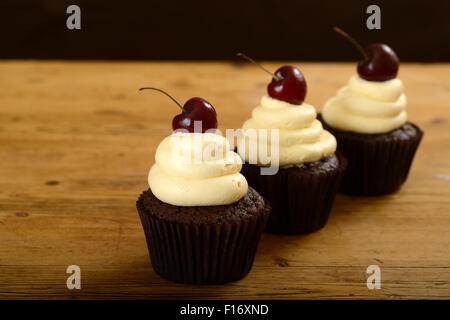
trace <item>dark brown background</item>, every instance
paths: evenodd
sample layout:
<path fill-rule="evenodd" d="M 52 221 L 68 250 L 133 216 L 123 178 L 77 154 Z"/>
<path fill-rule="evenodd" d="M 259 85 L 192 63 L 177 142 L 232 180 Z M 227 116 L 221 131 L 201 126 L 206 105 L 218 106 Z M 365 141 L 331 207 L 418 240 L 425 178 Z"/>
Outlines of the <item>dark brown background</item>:
<path fill-rule="evenodd" d="M 339 25 L 365 44 L 373 42 L 384 42 L 392 46 L 403 61 L 450 61 L 450 1 L 445 0 L 429 1 L 320 1 L 316 0 L 296 1 L 291 0 L 275 1 L 209 1 L 139 0 L 117 1 L 91 0 L 2 0 L 0 5 L 1 17 L 0 25 L 1 41 L 0 58 L 77 59 L 174 59 L 201 60 L 234 59 L 236 51 L 244 51 L 257 59 L 278 60 L 293 60 L 334 61 L 359 59 L 359 54 L 348 42 L 332 31 L 332 25 Z M 66 28 L 66 7 L 71 4 L 80 5 L 82 13 L 82 30 L 71 31 Z M 366 28 L 366 7 L 371 4 L 379 4 L 382 14 L 382 29 L 373 31 Z"/>

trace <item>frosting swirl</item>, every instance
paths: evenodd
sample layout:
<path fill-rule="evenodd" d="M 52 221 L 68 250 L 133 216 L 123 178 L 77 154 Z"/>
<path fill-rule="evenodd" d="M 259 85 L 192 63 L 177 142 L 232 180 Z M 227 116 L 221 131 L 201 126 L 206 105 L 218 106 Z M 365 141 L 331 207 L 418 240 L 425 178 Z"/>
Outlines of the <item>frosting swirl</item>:
<path fill-rule="evenodd" d="M 246 179 L 239 172 L 242 167 L 242 161 L 238 154 L 232 151 L 228 140 L 224 137 L 217 134 L 207 133 L 174 133 L 163 140 L 157 148 L 155 156 L 155 164 L 151 167 L 148 177 L 148 183 L 154 195 L 163 202 L 179 206 L 200 206 L 223 205 L 234 203 L 240 199 L 247 193 L 248 187 Z"/>
<path fill-rule="evenodd" d="M 337 95 L 327 100 L 322 111 L 322 115 L 327 124 L 339 130 L 368 134 L 385 133 L 401 127 L 407 121 L 407 114 L 405 110 L 406 104 L 406 97 L 403 91 L 403 84 L 401 80 L 395 78 L 387 81 L 368 81 L 363 79 L 357 75 L 353 75 L 350 79 L 347 85 L 338 90 Z"/>
<path fill-rule="evenodd" d="M 242 127 L 244 138 L 240 140 L 238 147 L 238 151 L 249 163 L 249 143 L 256 143 L 259 149 L 261 144 L 265 145 L 267 151 L 272 143 L 270 141 L 271 129 L 279 129 L 278 138 L 279 165 L 284 166 L 316 161 L 328 156 L 334 153 L 336 149 L 336 140 L 328 131 L 324 130 L 321 124 L 316 118 L 316 112 L 313 106 L 305 103 L 298 105 L 291 104 L 265 95 L 261 100 L 260 105 L 255 108 L 252 113 L 252 117 L 245 122 Z M 249 129 L 270 129 L 267 131 L 256 130 L 256 136 L 249 133 Z M 266 165 L 261 159 L 259 150 L 258 151 L 258 165 Z"/>

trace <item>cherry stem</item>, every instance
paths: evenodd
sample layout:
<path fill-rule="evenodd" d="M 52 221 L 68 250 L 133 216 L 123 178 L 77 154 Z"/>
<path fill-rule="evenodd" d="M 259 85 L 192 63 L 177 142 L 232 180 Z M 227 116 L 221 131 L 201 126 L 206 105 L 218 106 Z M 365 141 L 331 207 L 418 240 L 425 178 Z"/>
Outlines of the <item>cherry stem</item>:
<path fill-rule="evenodd" d="M 361 52 L 364 57 L 365 60 L 369 60 L 369 58 L 366 52 L 358 42 L 352 37 L 347 33 L 338 27 L 334 25 L 333 30 L 336 32 L 342 35 L 343 36 L 348 40 Z"/>
<path fill-rule="evenodd" d="M 166 95 L 167 96 L 178 105 L 183 112 L 187 112 L 186 111 L 181 104 L 170 95 L 166 92 L 160 89 L 152 87 L 144 87 L 139 89 L 138 90 L 138 91 L 149 90 L 154 90 L 162 93 Z"/>
<path fill-rule="evenodd" d="M 242 53 L 237 53 L 237 56 L 240 57 L 241 57 L 257 66 L 258 67 L 270 75 L 271 75 L 272 78 L 278 81 L 282 80 L 282 78 L 269 71 L 260 64 L 256 62 L 256 61 L 246 55 Z"/>

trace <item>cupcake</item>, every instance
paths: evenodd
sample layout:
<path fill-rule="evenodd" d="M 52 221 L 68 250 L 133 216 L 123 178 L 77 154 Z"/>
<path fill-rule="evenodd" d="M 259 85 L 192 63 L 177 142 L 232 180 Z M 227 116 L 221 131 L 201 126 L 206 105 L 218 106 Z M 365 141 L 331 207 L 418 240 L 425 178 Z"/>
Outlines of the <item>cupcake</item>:
<path fill-rule="evenodd" d="M 268 94 L 263 96 L 259 105 L 253 110 L 252 115 L 242 126 L 242 137 L 238 143 L 238 152 L 245 161 L 242 172 L 249 184 L 270 202 L 272 209 L 266 228 L 266 232 L 288 234 L 308 233 L 322 228 L 327 222 L 334 199 L 346 167 L 346 160 L 340 153 L 336 153 L 336 139 L 328 131 L 324 130 L 321 124 L 316 118 L 316 112 L 314 106 L 303 102 L 306 95 L 306 83 L 302 74 L 297 68 L 290 66 L 283 66 L 272 75 L 273 79 L 268 88 Z M 268 166 L 277 168 L 271 172 L 267 170 Z M 270 155 L 270 163 L 266 158 L 266 150 Z"/>
<path fill-rule="evenodd" d="M 183 112 L 174 118 L 173 125 L 175 132 L 163 140 L 156 149 L 155 164 L 151 167 L 148 177 L 149 188 L 140 195 L 136 205 L 143 227 L 153 268 L 160 276 L 173 282 L 195 284 L 218 284 L 238 280 L 244 277 L 251 268 L 261 234 L 269 217 L 270 205 L 253 189 L 248 187 L 247 181 L 240 172 L 242 165 L 240 157 L 233 151 L 227 139 L 220 135 L 208 131 L 217 127 L 214 108 L 202 98 L 191 98 L 182 108 Z M 203 129 L 198 132 L 192 132 L 192 123 L 202 121 Z"/>
<path fill-rule="evenodd" d="M 340 188 L 341 192 L 352 195 L 382 195 L 394 192 L 405 182 L 414 156 L 423 135 L 422 131 L 415 125 L 407 121 L 406 100 L 402 81 L 396 77 L 399 65 L 399 61 L 394 51 L 385 44 L 373 44 L 361 52 L 366 56 L 358 65 L 358 74 L 351 77 L 346 86 L 342 87 L 335 96 L 327 100 L 319 117 L 324 127 L 334 135 L 338 142 L 338 150 L 344 154 L 348 161 L 348 166 Z"/>

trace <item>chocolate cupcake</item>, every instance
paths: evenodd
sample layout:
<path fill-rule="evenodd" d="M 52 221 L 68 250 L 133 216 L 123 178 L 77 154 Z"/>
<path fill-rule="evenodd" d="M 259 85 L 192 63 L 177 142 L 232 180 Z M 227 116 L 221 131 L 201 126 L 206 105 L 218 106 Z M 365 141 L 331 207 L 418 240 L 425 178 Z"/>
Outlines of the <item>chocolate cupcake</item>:
<path fill-rule="evenodd" d="M 339 190 L 343 193 L 351 195 L 360 195 L 373 196 L 387 194 L 394 192 L 406 181 L 414 156 L 423 135 L 423 132 L 414 124 L 407 122 L 400 127 L 386 133 L 376 134 L 361 134 L 337 130 L 331 127 L 326 123 L 321 115 L 317 116 L 322 122 L 325 128 L 334 134 L 338 142 L 338 150 L 347 156 L 349 164 Z"/>
<path fill-rule="evenodd" d="M 236 202 L 229 205 L 184 207 L 171 205 L 163 202 L 156 198 L 150 189 L 143 193 L 137 202 L 137 206 L 144 230 L 153 268 L 160 276 L 174 282 L 194 284 L 218 284 L 238 280 L 244 277 L 250 270 L 253 262 L 260 236 L 267 221 L 270 209 L 264 199 L 253 189 L 249 188 L 245 196 Z"/>
<path fill-rule="evenodd" d="M 266 229 L 269 233 L 296 234 L 313 232 L 323 227 L 327 222 L 334 199 L 346 166 L 345 158 L 339 154 L 335 154 L 336 140 L 328 131 L 324 130 L 321 124 L 316 118 L 316 112 L 313 106 L 303 102 L 306 94 L 306 83 L 300 71 L 292 66 L 283 66 L 274 75 L 274 79 L 268 88 L 268 94 L 262 97 L 260 105 L 253 110 L 252 117 L 244 123 L 242 129 L 243 135 L 238 144 L 238 152 L 245 161 L 242 172 L 251 186 L 270 202 L 272 209 Z M 276 90 L 273 85 L 280 85 Z"/>
<path fill-rule="evenodd" d="M 322 122 L 323 126 L 335 136 L 338 142 L 338 150 L 344 154 L 348 161 L 348 168 L 344 176 L 340 191 L 347 194 L 372 196 L 392 193 L 398 189 L 406 180 L 416 151 L 423 135 L 422 131 L 415 125 L 407 121 L 406 102 L 402 81 L 396 78 L 383 81 L 373 81 L 367 80 L 358 75 L 353 75 L 347 85 L 340 89 L 335 97 L 330 98 L 325 104 L 319 118 Z"/>
<path fill-rule="evenodd" d="M 144 230 L 153 268 L 160 276 L 174 282 L 194 284 L 218 284 L 241 279 L 248 273 L 252 265 L 260 237 L 269 216 L 270 207 L 256 191 L 248 187 L 247 181 L 239 172 L 242 166 L 242 162 L 239 156 L 230 150 L 230 145 L 224 137 L 211 133 L 175 133 L 162 141 L 157 150 L 155 157 L 156 163 L 152 166 L 148 178 L 150 189 L 142 193 L 137 202 L 137 207 Z"/>
<path fill-rule="evenodd" d="M 346 159 L 338 152 L 318 161 L 280 167 L 276 175 L 261 175 L 259 166 L 245 163 L 241 172 L 247 178 L 249 185 L 255 186 L 262 195 L 271 201 L 272 211 L 265 231 L 272 233 L 297 234 L 308 233 L 321 229 L 327 222 L 335 196 L 339 187 L 346 164 Z"/>
<path fill-rule="evenodd" d="M 385 44 L 377 43 L 369 45 L 365 50 L 349 34 L 335 26 L 334 30 L 352 42 L 364 57 L 357 65 L 358 74 L 351 77 L 347 85 L 341 88 L 334 97 L 327 100 L 319 117 L 324 127 L 336 137 L 338 142 L 338 150 L 344 154 L 348 161 L 348 166 L 341 185 L 340 191 L 352 195 L 363 195 L 370 196 L 388 194 L 397 190 L 405 181 L 408 175 L 414 156 L 424 133 L 415 125 L 407 121 L 406 104 L 406 97 L 403 91 L 403 82 L 397 78 L 399 66 L 399 60 L 395 52 Z"/>

